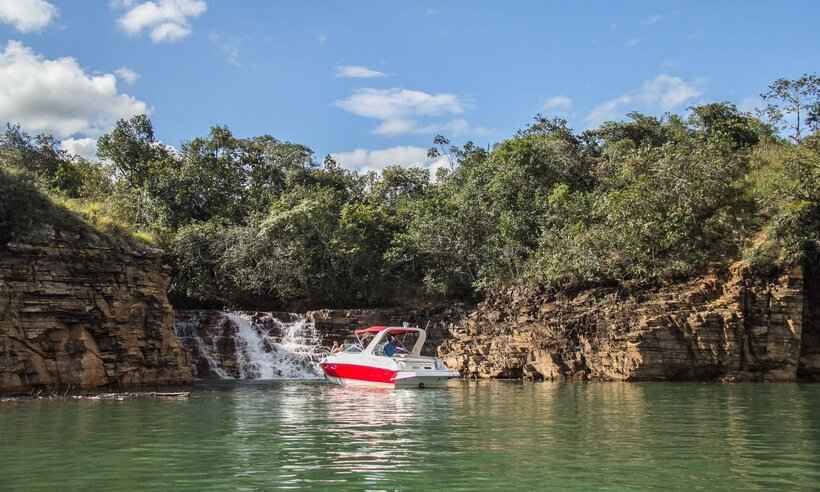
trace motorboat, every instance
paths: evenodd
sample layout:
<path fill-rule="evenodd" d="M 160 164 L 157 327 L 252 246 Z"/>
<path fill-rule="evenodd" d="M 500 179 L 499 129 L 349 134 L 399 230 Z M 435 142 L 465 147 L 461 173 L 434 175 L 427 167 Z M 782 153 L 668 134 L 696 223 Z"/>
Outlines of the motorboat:
<path fill-rule="evenodd" d="M 372 326 L 354 331 L 355 341 L 346 344 L 337 351 L 329 355 L 320 362 L 320 366 L 328 380 L 341 385 L 354 385 L 392 388 L 396 387 L 419 388 L 440 387 L 446 385 L 448 379 L 458 377 L 459 372 L 448 369 L 442 361 L 436 357 L 422 356 L 421 351 L 426 339 L 426 330 L 416 327 L 402 327 Z M 411 343 L 412 349 L 407 348 Z"/>

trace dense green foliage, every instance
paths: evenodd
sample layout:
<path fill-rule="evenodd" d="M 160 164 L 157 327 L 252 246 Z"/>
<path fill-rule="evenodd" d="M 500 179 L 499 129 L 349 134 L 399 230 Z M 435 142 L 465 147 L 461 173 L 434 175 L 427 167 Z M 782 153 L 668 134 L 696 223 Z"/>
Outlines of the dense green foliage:
<path fill-rule="evenodd" d="M 766 94 L 767 123 L 724 102 L 690 108 L 687 118 L 671 115 L 658 118 L 637 113 L 578 134 L 562 120 L 537 117 L 531 125 L 488 150 L 472 144 L 451 148 L 446 137 L 436 137 L 430 156 L 447 156 L 451 165 L 432 176 L 425 168 L 386 167 L 380 174 L 345 171 L 329 156 L 319 165 L 308 148 L 271 137 L 238 138 L 222 126 L 175 149 L 157 143 L 151 121 L 142 115 L 120 123 L 99 141 L 98 154 L 106 164 L 92 164 L 59 151 L 56 140 L 46 136 L 33 138 L 10 126 L 0 145 L 5 188 L 25 177 L 59 203 L 71 206 L 92 223 L 109 222 L 148 233 L 167 252 L 174 271 L 172 294 L 178 303 L 278 307 L 378 305 L 427 296 L 469 298 L 499 286 L 523 282 L 553 288 L 610 283 L 659 283 L 694 275 L 713 264 L 746 258 L 757 268 L 768 272 L 797 261 L 820 240 L 820 137 L 816 133 L 817 79 L 809 75 L 797 81 L 775 81 Z M 26 204 L 6 198 L 0 204 L 0 240 L 8 240 L 24 223 Z M 803 126 L 795 136 L 778 134 L 792 110 L 801 111 L 813 135 Z"/>

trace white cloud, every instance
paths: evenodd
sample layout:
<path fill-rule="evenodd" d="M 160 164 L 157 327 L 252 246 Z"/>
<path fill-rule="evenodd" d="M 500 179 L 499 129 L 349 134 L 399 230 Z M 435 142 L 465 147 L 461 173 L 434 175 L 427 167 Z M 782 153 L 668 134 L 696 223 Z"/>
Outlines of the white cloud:
<path fill-rule="evenodd" d="M 77 155 L 88 160 L 97 160 L 97 156 L 96 152 L 97 146 L 97 139 L 93 138 L 69 138 L 61 141 L 60 147 L 71 154 Z"/>
<path fill-rule="evenodd" d="M 186 37 L 191 33 L 190 19 L 200 16 L 207 10 L 207 4 L 202 0 L 158 0 L 143 2 L 133 7 L 117 20 L 122 30 L 130 34 L 138 34 L 144 31 L 150 31 L 150 37 L 156 43 L 177 41 Z M 134 2 L 119 2 L 127 8 L 132 6 Z"/>
<path fill-rule="evenodd" d="M 385 168 L 392 165 L 397 165 L 407 167 L 426 167 L 434 178 L 440 168 L 451 168 L 452 163 L 449 155 L 443 155 L 433 159 L 427 158 L 427 148 L 412 146 L 397 146 L 378 150 L 358 149 L 347 152 L 340 152 L 331 154 L 334 159 L 345 168 L 362 172 L 367 172 L 371 171 L 380 172 Z"/>
<path fill-rule="evenodd" d="M 43 0 L 0 0 L 0 22 L 11 25 L 20 32 L 26 33 L 40 30 L 47 26 L 58 14 L 57 8 L 47 1 Z"/>
<path fill-rule="evenodd" d="M 354 94 L 345 99 L 336 101 L 337 106 L 351 113 L 365 117 L 383 120 L 399 118 L 413 115 L 434 116 L 446 114 L 459 114 L 464 111 L 463 104 L 456 95 L 443 93 L 439 94 L 431 94 L 421 91 L 392 88 L 393 89 L 380 89 L 366 88 L 357 90 Z"/>
<path fill-rule="evenodd" d="M 60 138 L 78 135 L 93 136 L 104 132 L 111 128 L 117 119 L 124 118 L 149 111 L 146 104 L 132 97 L 118 92 L 116 77 L 112 74 L 91 75 L 85 72 L 75 59 L 68 57 L 49 60 L 35 53 L 18 41 L 9 41 L 0 56 L 0 122 L 18 123 L 26 130 L 32 132 L 49 132 Z"/>
<path fill-rule="evenodd" d="M 317 37 L 319 44 L 324 45 L 326 42 L 328 38 L 327 35 L 323 34 L 322 34 Z"/>
<path fill-rule="evenodd" d="M 567 113 L 572 107 L 573 103 L 572 99 L 566 96 L 560 95 L 549 98 L 543 105 L 543 110 L 547 112 L 563 113 Z"/>
<path fill-rule="evenodd" d="M 483 127 L 474 127 L 465 120 L 460 118 L 445 122 L 429 122 L 429 118 L 460 114 L 465 111 L 465 103 L 456 95 L 447 93 L 431 94 L 421 91 L 394 88 L 390 89 L 380 89 L 366 88 L 357 90 L 350 97 L 335 102 L 336 106 L 356 115 L 382 121 L 372 133 L 385 136 L 395 136 L 405 134 L 426 134 L 441 133 L 453 136 L 469 134 L 474 135 L 487 135 L 493 131 Z M 428 119 L 428 122 L 419 123 L 418 118 Z"/>
<path fill-rule="evenodd" d="M 133 84 L 140 78 L 140 74 L 131 69 L 127 67 L 122 67 L 115 70 L 114 72 L 118 79 L 122 80 L 130 85 Z"/>
<path fill-rule="evenodd" d="M 435 178 L 438 170 L 443 168 L 446 169 L 450 169 L 453 164 L 451 161 L 451 157 L 448 153 L 447 155 L 443 155 L 430 162 L 426 165 L 430 170 L 431 175 Z"/>
<path fill-rule="evenodd" d="M 485 136 L 494 132 L 490 129 L 479 126 L 474 126 L 462 118 L 456 119 L 443 123 L 433 123 L 424 125 L 420 125 L 416 120 L 396 118 L 383 121 L 374 131 L 375 134 L 386 136 L 396 136 L 406 134 L 441 134 L 449 136 L 462 136 L 467 135 L 474 136 Z"/>
<path fill-rule="evenodd" d="M 696 87 L 694 83 L 689 83 L 678 77 L 661 74 L 654 79 L 644 82 L 642 89 L 638 96 L 643 99 L 646 103 L 659 105 L 662 110 L 670 110 L 680 106 L 688 101 L 701 95 L 702 91 Z"/>
<path fill-rule="evenodd" d="M 355 66 L 345 65 L 345 66 L 336 66 L 336 77 L 345 78 L 368 78 L 385 77 L 385 73 L 362 66 Z"/>
<path fill-rule="evenodd" d="M 373 132 L 374 134 L 389 136 L 395 136 L 403 134 L 414 133 L 418 130 L 418 124 L 415 120 L 409 119 L 395 118 L 383 121 Z"/>
<path fill-rule="evenodd" d="M 154 43 L 169 42 L 174 42 L 182 39 L 190 35 L 192 31 L 188 25 L 184 25 L 171 22 L 167 22 L 159 25 L 152 29 L 150 35 L 151 38 Z"/>
<path fill-rule="evenodd" d="M 700 96 L 702 92 L 696 84 L 688 82 L 678 77 L 661 74 L 653 79 L 645 81 L 638 90 L 623 95 L 603 103 L 595 107 L 586 118 L 586 122 L 591 126 L 597 125 L 605 121 L 616 119 L 626 112 L 634 110 L 642 110 L 651 111 L 659 109 L 665 111 L 670 111 Z"/>
<path fill-rule="evenodd" d="M 430 163 L 427 157 L 427 148 L 412 146 L 397 146 L 378 150 L 369 150 L 360 148 L 347 152 L 341 152 L 332 154 L 333 158 L 343 166 L 351 170 L 370 171 L 368 170 L 378 171 L 390 165 L 400 165 L 404 166 L 421 165 L 429 165 Z"/>

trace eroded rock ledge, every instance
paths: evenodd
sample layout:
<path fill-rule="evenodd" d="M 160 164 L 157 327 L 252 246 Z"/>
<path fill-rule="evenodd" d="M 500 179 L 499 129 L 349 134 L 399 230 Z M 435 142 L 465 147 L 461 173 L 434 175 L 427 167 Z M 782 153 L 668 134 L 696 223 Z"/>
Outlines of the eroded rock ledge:
<path fill-rule="evenodd" d="M 34 390 L 58 388 L 80 389 L 150 385 L 171 385 L 191 383 L 190 361 L 172 332 L 173 312 L 166 295 L 169 279 L 158 252 L 123 248 L 78 237 L 52 237 L 41 244 L 10 243 L 0 250 L 0 394 L 28 393 Z"/>
<path fill-rule="evenodd" d="M 801 268 L 795 268 L 774 279 L 755 278 L 743 263 L 736 263 L 728 269 L 715 272 L 685 283 L 661 289 L 631 291 L 615 288 L 597 288 L 570 295 L 511 289 L 486 300 L 462 322 L 451 329 L 450 338 L 437 350 L 449 365 L 468 377 L 627 381 L 656 380 L 787 381 L 803 378 L 814 379 L 820 375 L 820 354 L 814 280 L 805 289 Z"/>

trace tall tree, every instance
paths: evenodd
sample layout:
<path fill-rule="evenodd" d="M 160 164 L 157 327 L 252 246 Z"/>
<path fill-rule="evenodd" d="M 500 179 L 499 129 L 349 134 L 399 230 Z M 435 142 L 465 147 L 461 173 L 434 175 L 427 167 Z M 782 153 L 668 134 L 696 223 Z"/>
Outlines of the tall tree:
<path fill-rule="evenodd" d="M 120 119 L 113 130 L 109 133 L 104 135 L 98 140 L 97 153 L 99 158 L 111 162 L 118 174 L 122 177 L 133 187 L 141 187 L 149 177 L 151 162 L 164 156 L 167 152 L 164 147 L 156 141 L 152 124 L 147 115 L 141 114 L 128 119 Z"/>
<path fill-rule="evenodd" d="M 796 143 L 800 143 L 806 124 L 812 129 L 817 130 L 820 123 L 820 76 L 805 74 L 797 80 L 780 79 L 776 80 L 769 85 L 768 89 L 760 95 L 767 105 L 757 111 L 766 118 L 779 129 L 792 131 L 789 137 Z"/>

